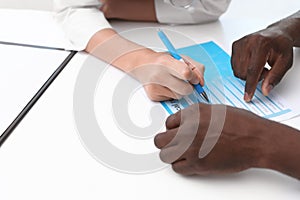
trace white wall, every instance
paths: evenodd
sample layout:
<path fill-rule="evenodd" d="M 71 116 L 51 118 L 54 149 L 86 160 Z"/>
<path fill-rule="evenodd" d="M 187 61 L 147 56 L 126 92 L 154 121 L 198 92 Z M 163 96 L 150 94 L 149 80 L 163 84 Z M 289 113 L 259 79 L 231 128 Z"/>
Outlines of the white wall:
<path fill-rule="evenodd" d="M 52 10 L 52 0 L 0 0 L 0 8 L 9 8 L 26 9 L 33 9 L 48 10 Z"/>

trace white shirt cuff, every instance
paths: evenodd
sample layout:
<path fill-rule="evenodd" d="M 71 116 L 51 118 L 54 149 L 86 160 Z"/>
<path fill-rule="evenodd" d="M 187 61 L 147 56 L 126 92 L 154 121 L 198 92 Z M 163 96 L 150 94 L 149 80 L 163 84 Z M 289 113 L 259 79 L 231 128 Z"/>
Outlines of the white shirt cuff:
<path fill-rule="evenodd" d="M 66 49 L 78 50 L 79 51 L 85 49 L 89 41 L 94 34 L 99 31 L 106 28 L 111 28 L 103 13 L 96 8 L 69 8 L 57 14 L 56 13 L 56 18 L 59 23 L 62 27 L 65 33 L 66 37 L 70 43 L 66 45 Z"/>

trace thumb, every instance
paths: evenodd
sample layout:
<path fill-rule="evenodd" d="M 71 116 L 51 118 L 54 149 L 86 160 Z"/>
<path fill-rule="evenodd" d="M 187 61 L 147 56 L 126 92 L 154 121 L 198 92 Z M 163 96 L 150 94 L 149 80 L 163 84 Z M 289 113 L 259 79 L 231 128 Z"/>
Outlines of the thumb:
<path fill-rule="evenodd" d="M 192 77 L 190 80 L 190 83 L 194 84 L 198 84 L 199 82 L 203 87 L 204 83 L 204 73 L 205 69 L 204 65 L 198 62 L 187 56 L 182 55 L 182 57 L 185 63 L 189 66 L 192 71 L 193 72 Z"/>
<path fill-rule="evenodd" d="M 282 79 L 286 73 L 291 67 L 292 66 L 292 62 L 285 59 L 280 59 L 278 60 L 277 60 L 271 69 L 271 70 L 268 71 L 263 81 L 262 86 L 262 91 L 265 96 L 267 96 L 270 92 Z"/>

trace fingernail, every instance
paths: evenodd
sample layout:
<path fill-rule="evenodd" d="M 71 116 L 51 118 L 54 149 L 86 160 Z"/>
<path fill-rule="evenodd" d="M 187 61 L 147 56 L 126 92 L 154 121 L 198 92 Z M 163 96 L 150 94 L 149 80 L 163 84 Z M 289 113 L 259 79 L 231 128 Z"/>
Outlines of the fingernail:
<path fill-rule="evenodd" d="M 202 77 L 201 76 L 199 82 L 201 86 L 204 86 L 205 82 L 204 78 Z"/>
<path fill-rule="evenodd" d="M 267 86 L 266 90 L 267 94 L 266 94 L 267 96 L 270 92 L 270 91 L 275 87 L 271 84 Z"/>
<path fill-rule="evenodd" d="M 246 91 L 244 95 L 244 99 L 246 102 L 250 102 L 251 100 L 250 96 Z"/>

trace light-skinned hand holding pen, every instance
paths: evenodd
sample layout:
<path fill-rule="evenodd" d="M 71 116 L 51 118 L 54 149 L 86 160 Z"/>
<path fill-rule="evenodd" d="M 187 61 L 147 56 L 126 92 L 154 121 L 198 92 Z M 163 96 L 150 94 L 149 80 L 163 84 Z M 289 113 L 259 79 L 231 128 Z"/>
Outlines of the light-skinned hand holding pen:
<path fill-rule="evenodd" d="M 196 76 L 198 73 L 199 77 L 199 80 L 202 80 L 198 83 L 195 83 L 189 82 L 192 83 L 195 89 L 200 96 L 201 97 L 207 102 L 209 103 L 210 102 L 208 97 L 206 93 L 202 87 L 204 85 L 204 81 L 203 77 L 196 67 L 192 66 L 191 62 L 190 62 L 186 59 L 182 59 L 184 58 L 180 55 L 179 55 L 177 51 L 171 42 L 168 38 L 166 34 L 160 29 L 157 30 L 158 35 L 172 57 L 179 61 L 184 62 L 189 65 L 191 65 L 191 70 L 194 71 L 195 71 Z M 202 69 L 202 75 L 204 72 L 204 65 Z"/>
<path fill-rule="evenodd" d="M 99 58 L 111 64 L 129 74 L 140 82 L 143 86 L 149 98 L 154 101 L 161 101 L 173 99 L 178 99 L 193 92 L 193 84 L 199 84 L 204 85 L 203 72 L 204 74 L 204 66 L 200 63 L 197 62 L 186 56 L 183 56 L 184 62 L 175 59 L 168 53 L 160 52 L 156 52 L 151 49 L 145 47 L 132 42 L 124 38 L 111 29 L 104 29 L 95 34 L 87 46 L 87 51 Z"/>

